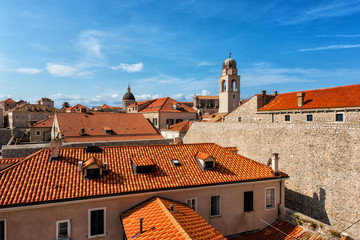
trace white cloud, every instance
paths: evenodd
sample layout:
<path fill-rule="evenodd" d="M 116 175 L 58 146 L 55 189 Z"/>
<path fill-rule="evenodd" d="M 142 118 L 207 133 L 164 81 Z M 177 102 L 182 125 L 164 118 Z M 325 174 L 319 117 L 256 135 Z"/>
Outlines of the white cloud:
<path fill-rule="evenodd" d="M 18 68 L 17 71 L 22 73 L 29 74 L 36 74 L 44 71 L 42 70 L 44 69 L 30 68 Z"/>
<path fill-rule="evenodd" d="M 98 37 L 104 36 L 104 33 L 101 32 L 96 30 L 88 30 L 80 33 L 79 38 L 79 45 L 85 50 L 87 55 L 89 55 L 93 57 L 102 58 L 102 53 L 101 51 L 102 47 L 99 41 L 100 41 Z"/>
<path fill-rule="evenodd" d="M 112 98 L 116 98 L 120 95 L 116 94 L 112 94 L 111 96 Z"/>
<path fill-rule="evenodd" d="M 47 63 L 46 68 L 47 71 L 51 74 L 57 77 L 64 77 L 75 76 L 89 78 L 87 77 L 92 77 L 92 74 L 94 74 L 90 71 L 80 71 L 80 69 L 79 68 L 66 65 L 55 64 L 51 63 Z"/>
<path fill-rule="evenodd" d="M 121 63 L 117 66 L 111 66 L 109 67 L 113 70 L 123 69 L 122 70 L 130 73 L 133 72 L 138 72 L 142 70 L 143 68 L 143 64 L 142 62 L 138 62 L 140 63 L 132 64 Z"/>
<path fill-rule="evenodd" d="M 352 34 L 348 35 L 339 34 L 337 35 L 316 35 L 316 37 L 327 37 L 332 38 L 330 37 L 335 38 L 333 37 L 340 38 L 355 38 L 360 37 L 360 34 L 354 34 L 350 35 Z"/>
<path fill-rule="evenodd" d="M 56 76 L 61 77 L 67 76 L 71 76 L 75 75 L 78 70 L 77 68 L 70 66 L 56 64 L 48 63 L 47 64 L 46 68 L 49 73 Z"/>
<path fill-rule="evenodd" d="M 210 92 L 207 90 L 202 90 L 201 95 L 205 96 L 210 95 Z"/>
<path fill-rule="evenodd" d="M 353 45 L 331 45 L 323 47 L 310 48 L 306 49 L 301 49 L 297 50 L 298 52 L 313 51 L 325 50 L 334 49 L 340 49 L 355 48 L 359 48 L 360 46 L 360 44 L 357 44 Z"/>
<path fill-rule="evenodd" d="M 205 62 L 201 62 L 196 65 L 201 66 L 211 66 L 216 64 L 213 62 L 207 62 L 203 61 Z"/>

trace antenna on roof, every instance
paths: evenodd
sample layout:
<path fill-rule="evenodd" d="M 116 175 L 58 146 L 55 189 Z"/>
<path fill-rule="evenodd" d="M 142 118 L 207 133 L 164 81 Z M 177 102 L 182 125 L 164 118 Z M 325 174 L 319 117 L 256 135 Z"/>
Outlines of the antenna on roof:
<path fill-rule="evenodd" d="M 232 53 L 229 53 L 229 58 L 231 58 Z"/>

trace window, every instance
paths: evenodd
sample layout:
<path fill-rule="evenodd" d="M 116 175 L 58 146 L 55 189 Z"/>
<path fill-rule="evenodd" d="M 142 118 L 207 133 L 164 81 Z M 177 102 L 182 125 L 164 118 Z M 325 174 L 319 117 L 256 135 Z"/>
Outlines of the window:
<path fill-rule="evenodd" d="M 95 179 L 100 178 L 100 169 L 98 168 L 95 168 L 91 169 L 86 169 L 86 178 L 89 179 Z"/>
<path fill-rule="evenodd" d="M 6 236 L 6 230 L 5 232 L 6 224 L 5 220 L 0 220 L 0 240 L 5 240 Z"/>
<path fill-rule="evenodd" d="M 173 125 L 174 123 L 174 119 L 167 119 L 166 122 L 166 124 Z"/>
<path fill-rule="evenodd" d="M 196 211 L 196 198 L 191 198 L 186 200 L 187 205 L 195 211 Z"/>
<path fill-rule="evenodd" d="M 41 131 L 40 130 L 36 130 L 35 136 L 36 135 L 37 136 L 41 136 Z"/>
<path fill-rule="evenodd" d="M 207 169 L 211 169 L 214 168 L 214 162 L 212 161 L 205 161 L 205 167 L 203 168 Z"/>
<path fill-rule="evenodd" d="M 244 212 L 253 211 L 253 191 L 247 191 L 249 192 L 244 192 Z"/>
<path fill-rule="evenodd" d="M 238 122 L 241 122 L 242 121 L 242 117 L 238 117 Z"/>
<path fill-rule="evenodd" d="M 89 235 L 88 233 L 89 238 L 94 237 L 105 236 L 106 230 L 106 223 L 105 218 L 106 208 L 101 208 L 97 209 L 90 209 L 89 212 Z"/>
<path fill-rule="evenodd" d="M 57 240 L 61 240 L 70 239 L 71 235 L 71 231 L 70 220 L 64 220 L 60 221 L 57 221 L 56 224 L 56 238 Z"/>
<path fill-rule="evenodd" d="M 172 161 L 171 159 L 173 166 L 179 167 L 177 166 L 181 166 L 181 164 L 179 160 L 177 159 L 173 159 Z"/>
<path fill-rule="evenodd" d="M 285 121 L 290 121 L 290 115 L 285 115 Z"/>
<path fill-rule="evenodd" d="M 273 209 L 275 206 L 275 188 L 270 188 L 266 189 L 266 209 Z"/>
<path fill-rule="evenodd" d="M 210 216 L 220 216 L 220 196 L 211 196 L 210 211 Z"/>
<path fill-rule="evenodd" d="M 307 120 L 308 122 L 312 122 L 313 120 L 313 115 L 309 114 L 308 116 L 307 114 Z"/>
<path fill-rule="evenodd" d="M 343 122 L 343 114 L 336 114 L 336 122 Z"/>
<path fill-rule="evenodd" d="M 157 118 L 153 118 L 153 124 L 155 127 L 158 123 L 157 122 Z"/>

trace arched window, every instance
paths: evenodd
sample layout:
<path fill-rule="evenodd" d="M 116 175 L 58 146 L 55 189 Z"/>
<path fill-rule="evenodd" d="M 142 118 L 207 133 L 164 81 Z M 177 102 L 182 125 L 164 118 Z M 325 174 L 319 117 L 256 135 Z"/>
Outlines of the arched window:
<path fill-rule="evenodd" d="M 236 80 L 232 80 L 232 91 L 237 91 L 237 87 Z"/>
<path fill-rule="evenodd" d="M 223 80 L 222 85 L 222 91 L 226 91 L 226 82 L 227 81 Z"/>

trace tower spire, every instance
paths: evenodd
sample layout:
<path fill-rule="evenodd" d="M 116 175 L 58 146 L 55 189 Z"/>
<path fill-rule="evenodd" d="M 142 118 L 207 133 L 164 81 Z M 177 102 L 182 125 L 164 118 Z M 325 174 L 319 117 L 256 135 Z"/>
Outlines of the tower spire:
<path fill-rule="evenodd" d="M 230 51 L 229 56 L 230 59 L 232 54 L 232 53 Z"/>

